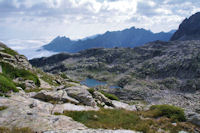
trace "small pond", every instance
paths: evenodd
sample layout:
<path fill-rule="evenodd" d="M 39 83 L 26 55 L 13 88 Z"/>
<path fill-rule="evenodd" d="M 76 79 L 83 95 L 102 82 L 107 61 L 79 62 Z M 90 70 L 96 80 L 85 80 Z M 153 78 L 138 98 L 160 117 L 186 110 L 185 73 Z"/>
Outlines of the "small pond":
<path fill-rule="evenodd" d="M 100 81 L 93 79 L 87 78 L 86 80 L 82 81 L 81 80 L 81 84 L 85 85 L 89 87 L 103 86 L 107 85 L 107 83 L 105 82 Z M 116 86 L 108 86 L 111 88 L 120 88 L 122 87 Z"/>

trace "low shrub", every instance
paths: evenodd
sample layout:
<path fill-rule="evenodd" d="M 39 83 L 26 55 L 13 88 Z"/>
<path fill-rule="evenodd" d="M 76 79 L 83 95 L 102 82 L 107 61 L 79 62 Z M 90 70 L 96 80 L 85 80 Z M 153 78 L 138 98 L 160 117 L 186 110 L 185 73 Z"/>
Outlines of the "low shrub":
<path fill-rule="evenodd" d="M 0 74 L 0 92 L 2 93 L 6 93 L 10 91 L 17 92 L 18 92 L 18 90 L 15 85 L 14 82 L 3 74 Z"/>
<path fill-rule="evenodd" d="M 18 87 L 21 87 L 24 91 L 26 87 L 25 83 L 16 83 L 14 84 Z"/>
<path fill-rule="evenodd" d="M 29 89 L 24 91 L 27 93 L 34 92 L 38 92 L 45 89 L 40 88 L 33 88 L 35 89 Z"/>
<path fill-rule="evenodd" d="M 56 78 L 50 74 L 48 74 L 39 69 L 37 69 L 37 73 L 38 73 L 42 76 L 40 78 L 49 84 L 55 86 L 59 86 L 59 85 L 55 80 Z"/>
<path fill-rule="evenodd" d="M 132 127 L 137 124 L 140 119 L 135 113 L 129 111 L 123 110 L 116 110 L 102 109 L 98 111 L 64 111 L 64 115 L 71 117 L 76 121 L 78 121 L 84 124 L 88 127 L 93 128 L 97 128 L 114 129 L 118 129 L 122 128 L 124 129 L 128 129 Z"/>
<path fill-rule="evenodd" d="M 5 47 L 4 46 L 4 50 L 1 51 L 3 52 L 14 56 L 17 55 L 19 54 L 15 51 L 9 48 Z"/>
<path fill-rule="evenodd" d="M 89 88 L 88 90 L 91 95 L 93 95 L 95 90 L 93 89 L 95 88 Z"/>
<path fill-rule="evenodd" d="M 35 84 L 39 87 L 40 86 L 40 82 L 37 76 L 38 75 L 36 75 L 29 71 L 28 70 L 15 68 L 11 65 L 7 63 L 3 62 L 0 62 L 1 67 L 2 65 L 3 73 L 9 77 L 9 78 L 14 79 L 18 77 L 21 77 L 25 80 L 33 80 Z"/>
<path fill-rule="evenodd" d="M 198 128 L 196 126 L 186 122 L 177 122 L 177 126 L 174 126 L 171 122 L 170 118 L 165 117 L 161 117 L 158 119 L 151 118 L 145 119 L 140 119 L 142 118 L 140 112 L 141 111 L 129 111 L 121 109 L 105 109 L 101 108 L 100 110 L 96 111 L 64 111 L 64 113 L 63 114 L 59 113 L 55 113 L 54 115 L 65 115 L 70 117 L 76 121 L 83 123 L 86 127 L 97 129 L 97 128 L 106 129 L 125 129 L 143 132 L 144 133 L 155 133 L 160 132 L 161 128 L 164 132 L 176 133 L 180 131 L 184 131 L 193 132 Z"/>
<path fill-rule="evenodd" d="M 185 121 L 186 119 L 184 114 L 184 110 L 178 107 L 170 105 L 154 105 L 150 107 L 149 113 L 153 115 L 152 116 L 155 118 L 160 117 L 166 116 L 165 117 L 169 118 L 173 121 Z"/>
<path fill-rule="evenodd" d="M 7 107 L 5 106 L 0 106 L 0 111 L 7 109 Z"/>

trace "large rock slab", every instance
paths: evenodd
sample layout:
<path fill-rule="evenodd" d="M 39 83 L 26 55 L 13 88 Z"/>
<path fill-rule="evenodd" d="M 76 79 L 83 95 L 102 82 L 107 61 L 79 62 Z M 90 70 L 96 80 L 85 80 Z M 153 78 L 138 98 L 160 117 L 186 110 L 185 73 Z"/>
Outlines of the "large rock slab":
<path fill-rule="evenodd" d="M 119 109 L 123 109 L 131 111 L 136 111 L 137 110 L 135 105 L 129 105 L 125 103 L 118 101 L 112 100 L 112 103 L 115 108 Z"/>
<path fill-rule="evenodd" d="M 40 83 L 40 88 L 47 89 L 49 89 L 53 87 L 51 85 L 40 78 L 39 77 Z"/>
<path fill-rule="evenodd" d="M 52 131 L 60 131 L 77 130 L 86 129 L 86 128 L 83 124 L 76 122 L 69 117 L 65 116 L 57 116 L 50 114 L 53 112 L 54 106 L 52 104 L 40 101 L 32 98 L 14 95 L 9 98 L 4 98 L 0 97 L 0 106 L 7 106 L 8 108 L 2 111 L 0 111 L 0 126 L 10 128 L 16 127 L 20 128 L 24 127 L 28 127 L 35 131 L 35 132 Z"/>
<path fill-rule="evenodd" d="M 74 98 L 79 101 L 79 102 L 89 106 L 94 106 L 92 107 L 96 106 L 96 103 L 92 96 L 88 91 L 86 88 L 87 87 L 77 86 L 72 86 L 74 87 L 70 87 L 65 89 L 67 93 L 70 97 Z"/>
<path fill-rule="evenodd" d="M 43 90 L 41 91 L 32 97 L 38 99 L 45 101 L 49 102 L 48 101 L 62 102 L 64 103 L 69 102 L 77 104 L 79 104 L 79 101 L 75 100 L 77 99 L 72 98 L 67 95 L 66 91 L 62 90 L 56 91 L 47 91 Z"/>
<path fill-rule="evenodd" d="M 91 110 L 95 111 L 99 110 L 99 107 L 95 107 L 80 105 L 75 105 L 70 103 L 66 103 L 64 104 L 59 104 L 55 105 L 54 110 L 53 108 L 53 113 L 57 112 L 58 113 L 63 113 L 65 111 L 91 111 Z"/>

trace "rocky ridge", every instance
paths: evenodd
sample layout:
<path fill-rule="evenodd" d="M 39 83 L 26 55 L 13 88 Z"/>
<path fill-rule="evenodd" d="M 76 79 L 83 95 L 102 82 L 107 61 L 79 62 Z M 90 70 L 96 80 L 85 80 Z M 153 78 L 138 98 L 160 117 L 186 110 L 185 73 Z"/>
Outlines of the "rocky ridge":
<path fill-rule="evenodd" d="M 180 25 L 179 28 L 171 38 L 171 41 L 178 40 L 200 40 L 200 22 L 199 24 L 200 18 L 200 12 L 198 12 L 196 13 L 190 17 L 185 19 Z"/>
<path fill-rule="evenodd" d="M 132 28 L 121 30 L 123 31 L 108 31 L 103 34 L 97 35 L 91 38 L 87 38 L 83 40 L 70 40 L 69 38 L 65 37 L 61 37 L 59 36 L 54 39 L 48 44 L 44 45 L 43 48 L 50 51 L 61 52 L 67 52 L 72 53 L 79 52 L 79 51 L 91 48 L 101 48 L 99 47 L 105 48 L 124 47 L 131 47 L 140 46 L 148 42 L 157 40 L 168 41 L 171 37 L 173 35 L 173 31 L 171 32 L 166 32 L 168 33 L 162 32 L 158 33 L 154 33 L 148 30 L 131 27 Z"/>

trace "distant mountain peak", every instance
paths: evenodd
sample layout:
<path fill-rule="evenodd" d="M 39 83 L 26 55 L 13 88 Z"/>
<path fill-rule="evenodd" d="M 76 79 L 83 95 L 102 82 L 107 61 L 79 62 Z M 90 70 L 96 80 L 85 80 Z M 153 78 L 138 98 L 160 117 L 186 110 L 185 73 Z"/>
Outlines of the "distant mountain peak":
<path fill-rule="evenodd" d="M 182 23 L 180 24 L 179 28 L 174 34 L 171 39 L 171 41 L 176 40 L 200 40 L 200 12 L 198 12 L 194 14 L 188 18 L 184 19 Z"/>
<path fill-rule="evenodd" d="M 42 47 L 45 49 L 50 51 L 59 52 L 68 52 L 72 53 L 91 48 L 97 48 L 101 47 L 104 48 L 123 47 L 133 47 L 142 45 L 146 43 L 151 42 L 156 40 L 167 41 L 171 38 L 172 34 L 173 33 L 153 33 L 152 31 L 143 29 L 144 28 L 137 28 L 133 26 L 134 27 L 129 28 L 119 31 L 108 31 L 103 34 L 97 35 L 83 39 L 75 40 L 70 40 L 70 38 L 58 36 L 52 41 L 48 44 Z"/>
<path fill-rule="evenodd" d="M 54 39 L 52 40 L 71 40 L 71 39 L 65 36 L 58 36 Z"/>

